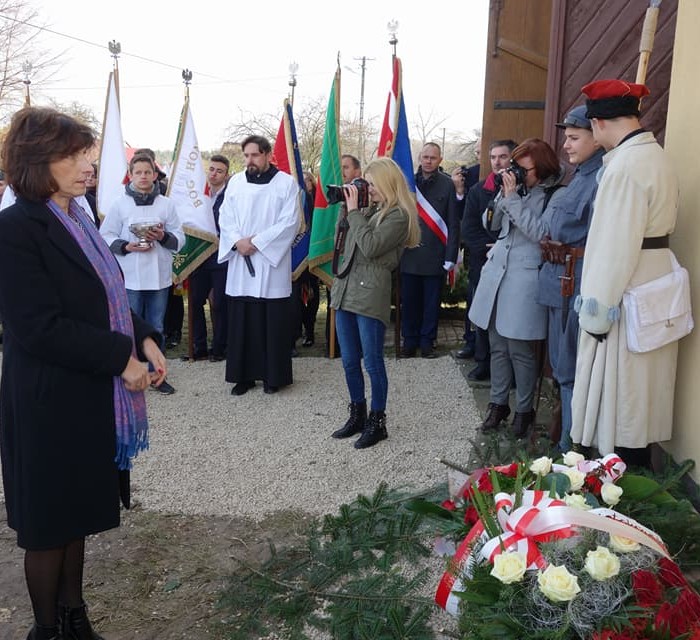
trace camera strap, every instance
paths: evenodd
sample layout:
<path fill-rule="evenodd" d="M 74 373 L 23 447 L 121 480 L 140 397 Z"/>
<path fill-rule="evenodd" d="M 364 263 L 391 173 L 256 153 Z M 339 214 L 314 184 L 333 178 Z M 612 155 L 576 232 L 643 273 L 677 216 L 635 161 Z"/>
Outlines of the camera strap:
<path fill-rule="evenodd" d="M 334 245 L 332 261 L 332 274 L 340 279 L 344 279 L 348 274 L 354 260 L 355 255 L 356 245 L 353 248 L 352 254 L 347 261 L 342 273 L 338 273 L 338 269 L 340 256 L 344 251 L 347 232 L 349 229 L 349 224 L 346 217 L 343 217 L 338 224 L 338 231 Z"/>

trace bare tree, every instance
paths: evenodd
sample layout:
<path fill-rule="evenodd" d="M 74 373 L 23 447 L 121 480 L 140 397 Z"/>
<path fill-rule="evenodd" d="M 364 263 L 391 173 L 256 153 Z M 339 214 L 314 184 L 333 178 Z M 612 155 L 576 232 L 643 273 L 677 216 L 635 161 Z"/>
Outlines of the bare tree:
<path fill-rule="evenodd" d="M 428 142 L 437 141 L 441 139 L 443 135 L 442 126 L 447 118 L 438 116 L 432 110 L 425 116 L 419 106 L 417 122 L 414 123 L 413 128 L 416 133 L 421 146 Z"/>
<path fill-rule="evenodd" d="M 42 26 L 39 21 L 39 13 L 25 0 L 0 0 L 0 117 L 5 117 L 23 105 L 26 80 L 30 80 L 32 84 L 40 85 L 48 80 L 55 72 L 60 54 L 51 53 L 41 47 L 40 38 Z M 28 63 L 32 66 L 26 73 L 23 67 Z"/>

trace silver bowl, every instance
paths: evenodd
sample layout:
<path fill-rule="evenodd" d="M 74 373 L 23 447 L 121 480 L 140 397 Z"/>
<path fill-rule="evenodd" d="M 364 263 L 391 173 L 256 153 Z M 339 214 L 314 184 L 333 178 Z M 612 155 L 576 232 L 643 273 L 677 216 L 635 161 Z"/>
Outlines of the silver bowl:
<path fill-rule="evenodd" d="M 151 242 L 145 239 L 150 230 L 151 231 L 157 228 L 161 224 L 159 220 L 148 220 L 130 224 L 129 229 L 130 232 L 139 238 L 138 246 L 146 248 L 151 246 Z"/>

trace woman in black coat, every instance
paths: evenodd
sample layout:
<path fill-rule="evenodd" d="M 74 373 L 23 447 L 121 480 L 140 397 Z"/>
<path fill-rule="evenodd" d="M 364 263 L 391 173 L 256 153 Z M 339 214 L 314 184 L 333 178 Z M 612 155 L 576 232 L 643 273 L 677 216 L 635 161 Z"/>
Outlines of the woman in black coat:
<path fill-rule="evenodd" d="M 0 311 L 5 329 L 0 394 L 0 449 L 8 523 L 17 533 L 18 545 L 25 549 L 25 574 L 36 622 L 27 639 L 59 638 L 82 640 L 100 639 L 90 626 L 81 594 L 85 536 L 119 526 L 120 495 L 128 501 L 128 471 L 133 457 L 148 444 L 144 391 L 152 381 L 158 385 L 166 376 L 166 362 L 157 345 L 155 330 L 130 313 L 119 266 L 91 221 L 91 216 L 72 199 L 85 192 L 85 175 L 92 170 L 87 154 L 95 142 L 91 129 L 52 109 L 25 108 L 15 114 L 2 149 L 4 167 L 18 200 L 0 215 Z M 144 359 L 151 362 L 156 372 L 150 375 Z"/>

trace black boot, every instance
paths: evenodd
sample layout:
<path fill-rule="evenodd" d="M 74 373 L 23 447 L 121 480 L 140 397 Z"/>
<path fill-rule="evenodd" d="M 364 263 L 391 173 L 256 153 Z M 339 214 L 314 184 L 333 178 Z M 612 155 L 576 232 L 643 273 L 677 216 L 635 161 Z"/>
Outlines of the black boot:
<path fill-rule="evenodd" d="M 382 411 L 371 411 L 365 427 L 359 439 L 354 444 L 355 449 L 361 449 L 371 447 L 380 441 L 388 438 L 386 426 L 386 414 Z"/>
<path fill-rule="evenodd" d="M 530 427 L 534 424 L 535 416 L 535 410 L 531 410 L 526 412 L 516 412 L 514 418 L 512 425 L 512 433 L 517 438 L 521 438 L 526 435 Z"/>
<path fill-rule="evenodd" d="M 64 607 L 62 611 L 62 620 L 63 640 L 104 640 L 103 637 L 94 632 L 87 616 L 87 607 L 84 603 L 82 606 L 75 608 Z"/>
<path fill-rule="evenodd" d="M 487 411 L 487 415 L 481 426 L 481 431 L 484 432 L 497 429 L 503 420 L 504 420 L 510 415 L 510 409 L 508 405 L 501 405 L 494 403 L 489 403 Z"/>
<path fill-rule="evenodd" d="M 35 623 L 30 632 L 26 640 L 59 640 L 59 626 L 46 626 Z"/>
<path fill-rule="evenodd" d="M 367 409 L 366 400 L 358 403 L 351 402 L 348 406 L 350 412 L 350 416 L 344 426 L 332 433 L 332 437 L 337 439 L 346 438 L 354 435 L 363 431 L 367 420 Z"/>

